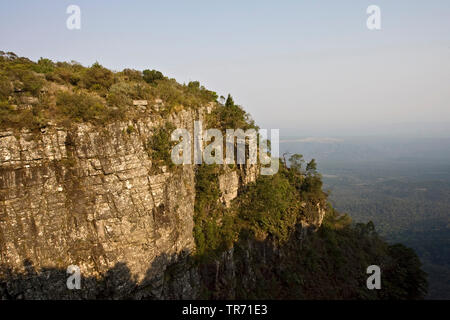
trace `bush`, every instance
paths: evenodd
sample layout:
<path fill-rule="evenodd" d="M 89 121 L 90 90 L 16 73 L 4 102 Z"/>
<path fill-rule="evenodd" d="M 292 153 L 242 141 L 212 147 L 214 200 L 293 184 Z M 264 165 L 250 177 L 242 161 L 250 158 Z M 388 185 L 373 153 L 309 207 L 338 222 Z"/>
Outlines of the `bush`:
<path fill-rule="evenodd" d="M 171 150 L 176 142 L 171 141 L 171 134 L 175 128 L 172 124 L 168 123 L 163 127 L 160 127 L 156 129 L 153 135 L 149 140 L 145 147 L 149 155 L 155 163 L 155 164 L 164 165 L 171 167 L 173 166 L 173 162 L 171 160 Z"/>
<path fill-rule="evenodd" d="M 53 72 L 55 67 L 54 63 L 49 59 L 43 58 L 41 57 L 36 65 L 34 66 L 33 70 L 38 73 L 42 73 L 45 74 Z"/>
<path fill-rule="evenodd" d="M 197 81 L 191 81 L 193 82 L 189 82 L 187 86 L 184 86 L 184 90 L 186 95 L 190 95 L 195 96 L 195 99 L 199 101 L 195 103 L 201 104 L 203 102 L 209 102 L 216 101 L 218 97 L 216 93 L 216 92 L 211 91 L 207 90 L 204 86 L 200 86 L 200 83 Z"/>
<path fill-rule="evenodd" d="M 233 242 L 233 233 L 238 231 L 232 217 L 228 216 L 224 216 L 226 210 L 221 203 L 219 203 L 220 192 L 218 180 L 219 167 L 216 165 L 204 165 L 205 164 L 196 167 L 195 183 L 196 195 L 194 207 L 194 228 L 193 232 L 196 243 L 196 254 L 199 261 L 212 259 L 216 257 L 216 254 L 222 251 Z"/>
<path fill-rule="evenodd" d="M 5 100 L 7 100 L 10 95 L 11 95 L 13 91 L 13 87 L 11 82 L 6 76 L 0 75 L 0 101 Z"/>
<path fill-rule="evenodd" d="M 10 105 L 6 101 L 0 102 L 0 128 L 28 128 L 32 130 L 38 129 L 46 125 L 47 121 L 46 117 L 42 113 L 40 109 L 36 107 L 30 110 L 17 110 Z"/>
<path fill-rule="evenodd" d="M 49 81 L 54 81 L 63 84 L 70 84 L 76 86 L 80 83 L 82 76 L 86 69 L 86 68 L 75 62 L 70 63 L 64 62 L 57 62 L 53 71 L 45 74 L 46 79 Z"/>
<path fill-rule="evenodd" d="M 86 88 L 95 90 L 108 89 L 112 85 L 114 81 L 114 77 L 113 73 L 96 62 L 89 68 L 85 71 L 81 79 L 83 83 Z"/>
<path fill-rule="evenodd" d="M 107 97 L 108 103 L 112 105 L 118 106 L 122 106 L 131 105 L 133 99 L 152 99 L 154 95 L 152 88 L 142 83 L 134 82 L 129 82 L 119 81 L 111 86 L 108 92 Z"/>
<path fill-rule="evenodd" d="M 198 81 L 191 82 L 186 85 L 181 85 L 173 79 L 167 79 L 160 71 L 147 69 L 142 72 L 131 69 L 125 69 L 121 72 L 115 73 L 96 63 L 87 68 L 74 61 L 68 62 L 54 62 L 45 58 L 40 58 L 37 63 L 12 53 L 0 52 L 0 100 L 5 105 L 20 104 L 21 94 L 26 92 L 26 96 L 38 97 L 41 104 L 45 105 L 47 109 L 38 111 L 41 113 L 45 113 L 47 117 L 60 116 L 59 120 L 91 121 L 102 122 L 107 120 L 120 119 L 130 110 L 129 115 L 135 117 L 144 115 L 126 108 L 132 104 L 132 100 L 152 100 L 157 97 L 164 101 L 164 108 L 160 110 L 162 115 L 182 110 L 186 108 L 197 108 L 217 99 L 217 94 L 204 88 Z M 55 87 L 52 82 L 64 85 L 68 91 L 75 94 L 65 94 L 55 93 Z M 78 96 L 81 100 L 78 104 L 74 101 Z M 38 112 L 34 107 L 32 112 Z M 46 91 L 40 90 L 45 86 Z M 97 98 L 105 98 L 104 101 Z M 55 100 L 57 105 L 55 110 Z"/>
<path fill-rule="evenodd" d="M 25 72 L 21 72 L 19 76 L 21 81 L 23 84 L 23 90 L 32 94 L 35 95 L 39 94 L 40 90 L 43 86 L 44 84 L 44 80 L 33 72 L 29 71 L 23 71 Z"/>
<path fill-rule="evenodd" d="M 166 78 L 164 76 L 160 71 L 147 69 L 142 72 L 144 81 L 150 84 L 154 84 L 157 80 L 162 80 Z"/>
<path fill-rule="evenodd" d="M 216 128 L 220 128 L 223 130 L 231 128 L 236 129 L 240 128 L 241 129 L 246 130 L 251 128 L 258 129 L 258 128 L 254 123 L 249 114 L 244 111 L 240 106 L 234 104 L 232 97 L 229 94 L 226 103 L 222 106 L 218 106 L 208 117 L 208 126 Z"/>
<path fill-rule="evenodd" d="M 389 245 L 388 249 L 389 255 L 394 259 L 385 272 L 384 282 L 385 290 L 385 299 L 397 299 L 412 300 L 423 299 L 427 292 L 428 285 L 425 272 L 421 269 L 422 265 L 417 255 L 414 250 L 401 244 Z"/>
<path fill-rule="evenodd" d="M 142 72 L 137 70 L 129 69 L 125 69 L 120 73 L 124 76 L 130 81 L 139 81 L 143 80 Z"/>
<path fill-rule="evenodd" d="M 75 93 L 61 92 L 57 94 L 57 99 L 56 103 L 58 112 L 72 120 L 78 122 L 84 121 L 103 122 L 109 118 L 110 114 L 108 109 L 102 102 L 100 98 L 84 93 Z"/>
<path fill-rule="evenodd" d="M 241 196 L 237 205 L 240 219 L 244 222 L 248 229 L 252 230 L 256 235 L 270 234 L 275 238 L 282 241 L 286 241 L 290 232 L 297 222 L 300 212 L 300 204 L 298 200 L 298 196 L 295 189 L 283 175 L 277 174 L 270 177 L 261 176 L 257 182 L 249 186 L 247 192 Z"/>

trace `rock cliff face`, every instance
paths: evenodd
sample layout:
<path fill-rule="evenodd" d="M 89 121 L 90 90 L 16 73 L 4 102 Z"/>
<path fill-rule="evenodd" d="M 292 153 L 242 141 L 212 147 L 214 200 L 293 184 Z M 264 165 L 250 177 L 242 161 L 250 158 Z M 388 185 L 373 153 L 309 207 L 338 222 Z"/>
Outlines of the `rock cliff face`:
<path fill-rule="evenodd" d="M 145 146 L 155 127 L 162 126 L 167 120 L 177 127 L 190 129 L 192 134 L 194 120 L 202 120 L 207 110 L 183 111 L 166 119 L 156 116 L 147 118 L 134 123 L 114 123 L 101 128 L 83 124 L 68 129 L 52 127 L 41 133 L 20 132 L 0 132 L 0 279 L 3 296 L 11 298 L 94 298 L 100 295 L 111 297 L 143 297 L 164 298 L 163 287 L 165 269 L 175 262 L 183 260 L 195 247 L 192 230 L 195 194 L 194 167 L 190 165 L 179 166 L 172 170 L 156 167 L 149 156 Z M 240 185 L 256 180 L 257 168 L 247 167 L 236 171 L 228 171 L 219 178 L 223 202 L 227 204 L 236 196 Z M 80 266 L 84 290 L 68 290 L 66 286 L 66 268 L 70 265 Z M 177 294 L 182 297 L 196 297 L 195 288 L 189 288 L 188 281 L 182 281 L 183 285 Z M 196 272 L 187 270 L 180 276 L 192 278 L 195 282 Z M 136 283 L 142 290 L 136 291 Z"/>
<path fill-rule="evenodd" d="M 312 160 L 303 170 L 301 157 L 294 154 L 291 169 L 280 161 L 277 175 L 257 178 L 260 167 L 248 165 L 172 165 L 167 153 L 170 148 L 169 133 L 176 128 L 189 129 L 191 137 L 202 136 L 198 122 L 223 130 L 257 128 L 253 120 L 229 95 L 225 101 L 196 81 L 180 84 L 155 70 L 111 72 L 97 63 L 88 68 L 75 63 L 54 63 L 46 58 L 37 62 L 0 50 L 0 299 L 233 299 L 293 299 L 423 297 L 427 283 L 418 258 L 409 249 L 386 244 L 377 237 L 372 223 L 351 225 L 349 219 L 328 206 L 321 179 Z M 366 269 L 368 263 L 384 266 L 383 272 L 390 287 L 386 292 L 366 292 Z M 327 217 L 319 232 L 309 233 L 322 224 L 326 211 Z"/>

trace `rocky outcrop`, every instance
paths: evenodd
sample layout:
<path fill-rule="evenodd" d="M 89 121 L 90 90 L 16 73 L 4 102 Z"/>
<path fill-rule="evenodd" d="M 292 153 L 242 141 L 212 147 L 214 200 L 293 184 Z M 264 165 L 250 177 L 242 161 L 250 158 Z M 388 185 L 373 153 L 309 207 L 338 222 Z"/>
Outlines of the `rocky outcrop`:
<path fill-rule="evenodd" d="M 190 253 L 194 251 L 193 224 L 195 193 L 195 168 L 191 165 L 176 166 L 172 169 L 156 166 L 145 147 L 155 128 L 164 126 L 167 121 L 176 127 L 189 128 L 192 137 L 194 120 L 202 120 L 207 110 L 203 108 L 195 111 L 185 110 L 165 118 L 154 115 L 132 122 L 118 122 L 101 127 L 81 123 L 68 128 L 49 127 L 39 133 L 23 131 L 19 132 L 0 132 L 0 297 L 34 299 L 117 298 L 183 299 L 200 297 L 201 283 L 205 273 L 191 262 Z M 227 166 L 219 177 L 221 200 L 228 206 L 237 195 L 240 187 L 257 179 L 258 167 L 247 165 L 232 169 Z M 217 261 L 214 279 L 231 279 L 234 264 L 225 262 L 233 257 L 232 252 L 227 252 L 222 262 Z M 79 266 L 82 278 L 82 290 L 68 290 L 66 268 L 71 265 Z"/>
<path fill-rule="evenodd" d="M 220 190 L 222 190 L 222 194 L 220 198 L 221 201 L 228 207 L 233 199 L 237 197 L 238 193 L 239 185 L 239 180 L 237 172 L 235 170 L 231 170 L 221 175 L 220 175 L 218 179 L 219 185 Z"/>
<path fill-rule="evenodd" d="M 224 172 L 218 178 L 219 187 L 221 191 L 220 201 L 224 203 L 226 207 L 230 206 L 232 200 L 236 198 L 238 195 L 239 188 L 252 182 L 255 182 L 258 176 L 259 169 L 260 169 L 258 165 L 250 165 L 238 165 L 236 169 L 231 169 L 227 166 L 224 166 Z"/>
<path fill-rule="evenodd" d="M 132 123 L 114 123 L 100 129 L 84 123 L 68 129 L 51 127 L 43 133 L 20 132 L 0 132 L 0 263 L 3 272 L 0 277 L 4 279 L 8 277 L 6 273 L 26 277 L 30 270 L 39 274 L 43 269 L 65 271 L 69 265 L 79 265 L 83 277 L 99 280 L 119 263 L 126 268 L 133 281 L 140 284 L 162 277 L 165 268 L 185 252 L 191 252 L 194 248 L 194 240 L 192 235 L 195 192 L 194 187 L 194 168 L 190 165 L 181 166 L 169 171 L 154 166 L 145 146 L 154 128 L 168 121 L 179 127 L 192 128 L 194 120 L 203 118 L 203 108 L 198 111 L 183 111 L 165 120 L 157 116 Z M 33 293 L 28 294 L 19 286 L 8 288 L 10 296 L 34 298 Z M 67 286 L 63 283 L 53 294 L 54 297 L 67 297 Z M 98 290 L 93 289 L 91 294 L 96 296 Z"/>

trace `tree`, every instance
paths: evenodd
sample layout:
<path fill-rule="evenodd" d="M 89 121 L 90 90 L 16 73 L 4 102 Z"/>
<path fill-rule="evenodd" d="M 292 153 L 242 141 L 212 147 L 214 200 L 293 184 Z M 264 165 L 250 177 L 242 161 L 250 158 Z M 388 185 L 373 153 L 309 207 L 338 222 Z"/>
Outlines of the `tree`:
<path fill-rule="evenodd" d="M 304 163 L 303 155 L 299 154 L 294 154 L 289 158 L 290 168 L 295 171 L 297 172 L 295 173 L 301 173 L 302 167 Z"/>
<path fill-rule="evenodd" d="M 108 89 L 113 84 L 114 80 L 114 76 L 112 72 L 102 66 L 97 62 L 87 69 L 82 79 L 83 83 L 85 84 L 86 88 L 98 89 L 103 88 Z"/>
<path fill-rule="evenodd" d="M 128 78 L 129 80 L 134 81 L 138 81 L 142 80 L 142 72 L 141 72 L 137 70 L 127 68 L 122 71 L 122 74 Z"/>
<path fill-rule="evenodd" d="M 164 79 L 164 76 L 160 71 L 147 69 L 143 71 L 143 78 L 147 83 L 151 84 L 155 83 L 155 81 Z"/>
<path fill-rule="evenodd" d="M 37 65 L 34 66 L 34 71 L 38 72 L 39 73 L 44 73 L 44 74 L 52 72 L 54 69 L 54 64 L 50 59 L 44 58 L 42 58 L 42 57 L 38 60 Z"/>
<path fill-rule="evenodd" d="M 227 107 L 233 107 L 235 105 L 234 102 L 234 101 L 231 95 L 229 93 L 228 96 L 226 100 L 225 105 Z"/>
<path fill-rule="evenodd" d="M 188 83 L 188 87 L 194 89 L 200 89 L 200 85 L 199 81 L 192 81 Z"/>
<path fill-rule="evenodd" d="M 306 169 L 307 173 L 310 174 L 315 174 L 317 171 L 317 164 L 315 160 L 316 159 L 313 159 L 307 164 Z"/>
<path fill-rule="evenodd" d="M 384 280 L 387 296 L 383 298 L 390 299 L 405 299 L 409 300 L 418 299 L 422 299 L 426 296 L 428 286 L 426 276 L 428 275 L 421 269 L 422 265 L 417 255 L 414 250 L 401 244 L 395 244 L 388 247 L 388 251 L 389 255 L 393 260 L 391 264 L 387 266 L 387 270 L 385 272 Z"/>

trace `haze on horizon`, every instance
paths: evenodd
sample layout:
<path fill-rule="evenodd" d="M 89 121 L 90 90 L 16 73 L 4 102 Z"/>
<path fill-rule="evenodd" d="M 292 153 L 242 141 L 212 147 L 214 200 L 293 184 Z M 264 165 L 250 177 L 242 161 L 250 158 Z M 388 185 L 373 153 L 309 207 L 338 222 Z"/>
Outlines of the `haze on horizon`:
<path fill-rule="evenodd" d="M 221 95 L 232 94 L 236 102 L 245 108 L 262 128 L 290 128 L 287 132 L 315 135 L 374 134 L 386 131 L 395 132 L 402 127 L 405 134 L 450 135 L 450 2 L 445 0 L 424 1 L 412 0 L 331 1 L 250 1 L 243 3 L 236 1 L 219 2 L 207 1 L 186 2 L 178 1 L 132 1 L 122 2 L 74 0 L 32 2 L 19 0 L 0 3 L 0 50 L 11 51 L 34 60 L 44 57 L 59 61 L 75 60 L 88 66 L 97 61 L 111 69 L 157 69 L 181 82 L 195 80 Z M 366 26 L 366 8 L 373 3 L 381 8 L 382 31 L 369 31 Z M 66 25 L 66 9 L 71 3 L 81 7 L 82 30 L 67 30 Z"/>

